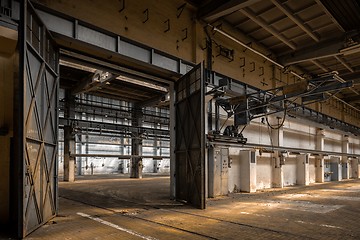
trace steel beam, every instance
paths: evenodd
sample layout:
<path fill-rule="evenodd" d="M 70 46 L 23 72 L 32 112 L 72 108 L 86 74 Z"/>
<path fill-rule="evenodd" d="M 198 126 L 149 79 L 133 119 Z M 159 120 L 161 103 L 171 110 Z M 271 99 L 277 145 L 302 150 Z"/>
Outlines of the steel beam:
<path fill-rule="evenodd" d="M 144 127 L 137 127 L 121 124 L 106 123 L 104 122 L 91 121 L 76 119 L 71 119 L 59 118 L 59 124 L 62 125 L 66 126 L 67 125 L 71 125 L 80 128 L 85 128 L 85 129 L 89 128 L 110 130 L 117 131 L 133 132 L 138 131 L 144 131 L 148 134 L 153 135 L 165 136 L 169 136 L 169 130 L 155 129 Z"/>
<path fill-rule="evenodd" d="M 325 41 L 311 46 L 307 48 L 299 49 L 296 51 L 285 55 L 278 58 L 278 61 L 282 64 L 286 66 L 295 64 L 308 61 L 337 56 L 343 54 L 339 51 L 344 47 L 345 41 L 344 43 L 345 36 L 343 37 Z"/>

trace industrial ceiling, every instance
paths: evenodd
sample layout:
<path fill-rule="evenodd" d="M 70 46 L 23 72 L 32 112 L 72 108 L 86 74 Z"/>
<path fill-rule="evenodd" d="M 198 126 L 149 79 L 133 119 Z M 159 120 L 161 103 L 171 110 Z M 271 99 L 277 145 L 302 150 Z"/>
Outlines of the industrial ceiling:
<path fill-rule="evenodd" d="M 250 37 L 253 41 L 246 44 L 254 43 L 261 45 L 270 52 L 270 57 L 285 67 L 295 67 L 303 72 L 308 76 L 317 76 L 329 73 L 338 73 L 339 81 L 354 81 L 354 87 L 338 92 L 337 97 L 357 108 L 360 109 L 360 16 L 360 4 L 358 0 L 348 0 L 342 1 L 330 0 L 223 0 L 194 0 L 189 2 L 198 8 L 198 18 L 210 24 L 227 23 L 234 29 Z"/>

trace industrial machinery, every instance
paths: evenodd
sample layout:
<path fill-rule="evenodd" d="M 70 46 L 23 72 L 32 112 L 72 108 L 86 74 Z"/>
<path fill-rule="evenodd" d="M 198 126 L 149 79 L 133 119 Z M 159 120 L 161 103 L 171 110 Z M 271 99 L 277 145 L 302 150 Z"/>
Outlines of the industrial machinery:
<path fill-rule="evenodd" d="M 215 103 L 215 129 L 209 130 L 208 139 L 212 141 L 217 140 L 236 142 L 241 144 L 245 144 L 247 140 L 242 133 L 245 128 L 253 119 L 261 117 L 271 128 L 277 128 L 281 127 L 287 116 L 302 115 L 296 111 L 307 105 L 315 102 L 324 101 L 333 96 L 342 89 L 352 87 L 353 81 L 345 81 L 340 78 L 336 71 L 332 73 L 308 80 L 303 80 L 297 83 L 283 86 L 267 90 L 260 90 L 248 93 L 245 89 L 242 94 L 233 90 L 231 86 L 232 82 L 227 79 L 223 79 L 219 80 L 219 86 L 213 86 L 211 90 L 206 93 L 212 96 Z M 277 113 L 283 113 L 282 119 L 278 125 L 273 126 L 269 123 L 268 116 Z M 219 129 L 220 117 L 219 107 L 227 113 L 227 119 Z M 233 125 L 228 125 L 224 128 L 227 120 L 232 117 L 233 119 Z"/>

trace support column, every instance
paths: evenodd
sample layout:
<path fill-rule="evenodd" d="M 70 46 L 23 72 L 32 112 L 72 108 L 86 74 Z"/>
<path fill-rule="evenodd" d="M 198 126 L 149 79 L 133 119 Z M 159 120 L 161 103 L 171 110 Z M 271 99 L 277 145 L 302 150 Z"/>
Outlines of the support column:
<path fill-rule="evenodd" d="M 75 135 L 73 131 L 73 127 L 68 125 L 67 125 L 65 126 L 64 127 L 64 181 L 73 182 L 75 181 L 75 158 L 70 155 L 76 153 L 76 146 Z M 68 119 L 68 123 L 72 124 L 71 123 L 71 119 L 75 119 L 74 107 L 75 109 L 75 100 L 73 96 L 71 94 L 70 90 L 66 90 L 65 95 L 65 111 L 64 115 L 65 119 Z"/>
<path fill-rule="evenodd" d="M 256 159 L 257 155 L 255 151 L 243 150 L 244 151 L 240 151 L 240 159 L 241 163 L 240 172 L 241 179 L 240 180 L 240 190 L 243 192 L 247 192 L 251 193 L 252 192 L 256 192 Z"/>
<path fill-rule="evenodd" d="M 175 200 L 176 196 L 176 183 L 175 172 L 176 164 L 175 153 L 174 151 L 176 142 L 175 125 L 175 119 L 176 115 L 175 110 L 175 96 L 174 83 L 170 83 L 169 86 L 170 103 L 169 110 L 170 119 L 169 123 L 170 139 L 170 198 Z"/>
<path fill-rule="evenodd" d="M 282 188 L 284 187 L 283 168 L 283 163 L 281 153 L 278 151 L 274 151 L 273 156 L 272 154 L 273 169 L 273 173 L 272 186 L 276 188 Z M 273 146 L 283 146 L 283 127 L 278 128 L 280 129 L 272 129 L 271 133 L 272 137 L 272 142 Z"/>
<path fill-rule="evenodd" d="M 342 166 L 342 179 L 349 179 L 350 177 L 350 164 L 347 155 L 343 155 L 341 158 Z M 344 135 L 343 137 L 342 146 L 342 153 L 349 153 L 349 137 L 348 135 Z"/>
<path fill-rule="evenodd" d="M 142 155 L 142 131 L 138 130 L 138 131 L 132 133 L 132 141 L 131 139 L 132 153 L 131 161 L 130 176 L 132 178 L 142 178 L 142 168 L 143 170 L 142 158 L 136 156 Z M 140 107 L 135 106 L 132 113 L 132 126 L 135 127 L 141 127 L 142 125 L 142 108 Z"/>
<path fill-rule="evenodd" d="M 307 154 L 302 154 L 297 156 L 297 184 L 300 185 L 309 185 L 310 180 L 309 169 L 309 155 Z"/>
<path fill-rule="evenodd" d="M 324 158 L 322 154 L 320 154 L 320 155 L 316 157 L 316 176 L 315 178 L 317 183 L 323 183 L 324 181 Z M 319 128 L 316 133 L 316 150 L 321 151 L 325 150 L 324 149 L 324 141 L 325 133 L 323 129 Z"/>

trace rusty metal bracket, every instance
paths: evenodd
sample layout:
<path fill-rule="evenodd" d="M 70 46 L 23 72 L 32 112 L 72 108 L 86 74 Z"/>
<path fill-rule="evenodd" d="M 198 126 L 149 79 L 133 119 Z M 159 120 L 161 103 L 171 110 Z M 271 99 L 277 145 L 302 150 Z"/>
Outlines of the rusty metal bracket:
<path fill-rule="evenodd" d="M 148 8 L 144 10 L 143 13 L 145 16 L 145 20 L 143 20 L 143 23 L 146 23 L 149 19 L 149 9 Z"/>
<path fill-rule="evenodd" d="M 245 67 L 246 63 L 245 61 L 245 57 L 240 57 L 241 64 L 240 67 L 241 68 Z"/>
<path fill-rule="evenodd" d="M 177 8 L 177 18 L 180 18 L 181 15 L 187 4 L 188 3 L 185 3 L 183 4 Z"/>
<path fill-rule="evenodd" d="M 121 7 L 119 11 L 120 14 L 125 8 L 125 0 L 119 0 Z"/>
<path fill-rule="evenodd" d="M 170 31 L 170 19 L 166 19 L 168 20 L 164 21 L 165 26 L 166 24 L 166 29 L 164 31 L 165 34 L 166 32 Z"/>
<path fill-rule="evenodd" d="M 182 42 L 183 41 L 188 38 L 188 28 L 183 29 L 182 32 L 186 35 L 182 38 Z"/>
<path fill-rule="evenodd" d="M 259 67 L 260 72 L 259 76 L 263 76 L 264 74 L 264 67 Z"/>
<path fill-rule="evenodd" d="M 250 62 L 251 66 L 252 64 L 252 70 L 251 68 L 250 72 L 254 72 L 255 70 L 255 62 Z"/>

